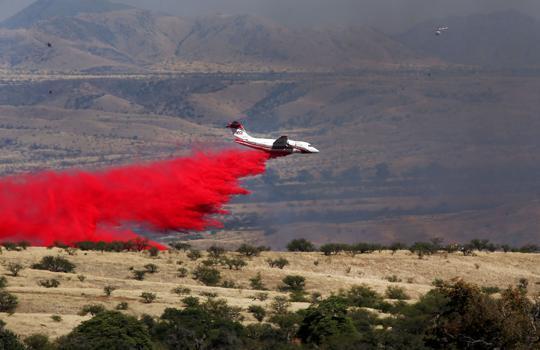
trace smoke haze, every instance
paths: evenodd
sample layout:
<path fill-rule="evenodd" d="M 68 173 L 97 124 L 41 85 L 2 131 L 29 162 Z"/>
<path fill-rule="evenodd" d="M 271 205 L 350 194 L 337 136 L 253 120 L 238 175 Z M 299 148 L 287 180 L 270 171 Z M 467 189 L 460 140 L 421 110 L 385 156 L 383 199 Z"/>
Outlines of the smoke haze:
<path fill-rule="evenodd" d="M 382 0 L 248 0 L 156 0 L 115 0 L 114 2 L 124 3 L 151 10 L 181 16 L 201 16 L 219 13 L 226 14 L 252 14 L 266 17 L 290 26 L 363 25 L 372 26 L 387 32 L 402 31 L 420 22 L 430 19 L 450 16 L 513 9 L 540 18 L 540 2 L 536 0 Z M 34 1 L 28 0 L 0 0 L 0 20 L 9 17 Z"/>

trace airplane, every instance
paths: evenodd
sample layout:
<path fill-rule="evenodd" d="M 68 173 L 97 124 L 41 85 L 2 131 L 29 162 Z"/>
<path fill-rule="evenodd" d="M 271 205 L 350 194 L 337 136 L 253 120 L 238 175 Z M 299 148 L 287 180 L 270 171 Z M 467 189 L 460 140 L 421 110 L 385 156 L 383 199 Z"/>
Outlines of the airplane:
<path fill-rule="evenodd" d="M 439 36 L 445 31 L 446 31 L 450 28 L 446 27 L 439 27 L 435 32 L 436 35 Z"/>
<path fill-rule="evenodd" d="M 272 139 L 256 138 L 249 135 L 245 130 L 242 124 L 237 121 L 234 121 L 225 127 L 231 129 L 235 138 L 235 142 L 241 145 L 260 150 L 276 155 L 286 155 L 294 153 L 300 153 L 307 154 L 318 153 L 320 151 L 307 142 L 290 140 L 287 136 L 282 136 L 277 139 Z"/>

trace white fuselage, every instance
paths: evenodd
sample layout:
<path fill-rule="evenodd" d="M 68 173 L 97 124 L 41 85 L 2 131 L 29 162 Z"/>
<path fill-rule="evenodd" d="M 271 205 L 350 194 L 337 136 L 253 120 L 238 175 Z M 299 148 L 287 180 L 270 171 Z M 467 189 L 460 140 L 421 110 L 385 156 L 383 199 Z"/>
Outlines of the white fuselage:
<path fill-rule="evenodd" d="M 267 152 L 280 154 L 303 153 L 320 153 L 317 149 L 306 142 L 300 141 L 288 140 L 286 148 L 275 148 L 276 139 L 257 138 L 253 137 L 246 133 L 246 131 L 242 129 L 238 129 L 234 132 L 235 142 L 242 145 L 256 149 L 262 150 Z"/>

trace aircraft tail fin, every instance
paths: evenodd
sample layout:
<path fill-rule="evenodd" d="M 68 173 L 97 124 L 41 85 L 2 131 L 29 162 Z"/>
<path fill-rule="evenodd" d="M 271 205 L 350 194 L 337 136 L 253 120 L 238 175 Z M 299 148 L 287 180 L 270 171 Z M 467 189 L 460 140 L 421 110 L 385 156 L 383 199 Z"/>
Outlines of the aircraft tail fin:
<path fill-rule="evenodd" d="M 233 135 L 237 136 L 235 137 L 244 138 L 249 137 L 242 124 L 241 123 L 237 121 L 233 121 L 233 122 L 228 124 L 226 127 L 226 128 L 230 128 L 232 131 Z"/>

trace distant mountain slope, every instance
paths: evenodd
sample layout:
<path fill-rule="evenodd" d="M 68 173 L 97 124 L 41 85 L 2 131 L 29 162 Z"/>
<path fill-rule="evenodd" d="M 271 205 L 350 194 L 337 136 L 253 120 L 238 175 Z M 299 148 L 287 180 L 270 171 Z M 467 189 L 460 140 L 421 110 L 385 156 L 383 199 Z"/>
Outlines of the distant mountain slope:
<path fill-rule="evenodd" d="M 506 11 L 487 14 L 480 14 L 463 17 L 450 17 L 442 20 L 425 22 L 396 37 L 400 42 L 422 54 L 428 54 L 453 63 L 478 65 L 490 67 L 510 67 L 539 66 L 540 58 L 540 21 L 515 11 Z M 450 29 L 439 36 L 435 36 L 435 29 L 443 25 Z"/>
<path fill-rule="evenodd" d="M 135 68 L 154 69 L 177 67 L 188 64 L 204 67 L 208 65 L 239 67 L 246 64 L 263 69 L 275 68 L 312 69 L 323 68 L 327 70 L 423 62 L 421 57 L 402 44 L 382 33 L 369 28 L 351 28 L 316 30 L 292 30 L 262 18 L 247 15 L 227 16 L 214 16 L 196 19 L 187 19 L 163 15 L 115 4 L 104 0 L 39 0 L 1 24 L 0 42 L 9 43 L 0 47 L 0 63 L 5 67 L 15 67 L 23 69 L 82 70 L 107 70 L 113 68 L 131 69 Z M 53 47 L 47 48 L 49 41 Z"/>
<path fill-rule="evenodd" d="M 112 11 L 128 9 L 130 6 L 110 2 L 106 0 L 38 0 L 13 16 L 0 23 L 0 26 L 11 29 L 18 28 L 27 28 L 33 25 L 39 21 L 57 17 L 66 17 L 75 16 L 81 13 L 102 13 Z"/>

